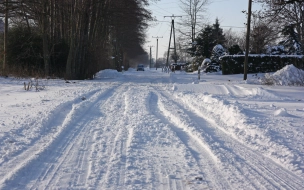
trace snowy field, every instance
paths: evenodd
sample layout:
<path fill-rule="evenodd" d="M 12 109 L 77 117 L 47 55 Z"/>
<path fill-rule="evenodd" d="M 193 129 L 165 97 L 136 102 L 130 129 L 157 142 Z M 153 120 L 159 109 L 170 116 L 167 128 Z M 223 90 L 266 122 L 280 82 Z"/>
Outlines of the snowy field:
<path fill-rule="evenodd" d="M 275 85 L 271 86 L 261 85 L 259 79 L 262 75 L 248 75 L 248 81 L 244 82 L 241 75 L 202 74 L 201 80 L 197 81 L 197 74 L 188 74 L 181 72 L 167 74 L 157 70 L 146 69 L 143 73 L 132 70 L 122 73 L 110 70 L 106 70 L 98 73 L 95 80 L 80 81 L 48 80 L 40 80 L 39 84 L 44 85 L 46 89 L 24 91 L 23 83 L 30 79 L 0 78 L 0 189 L 10 190 L 17 189 L 81 189 L 124 190 L 132 189 L 143 190 L 160 190 L 245 189 L 304 189 L 304 87 Z M 289 74 L 286 68 L 272 76 L 285 75 L 279 84 L 288 84 Z"/>

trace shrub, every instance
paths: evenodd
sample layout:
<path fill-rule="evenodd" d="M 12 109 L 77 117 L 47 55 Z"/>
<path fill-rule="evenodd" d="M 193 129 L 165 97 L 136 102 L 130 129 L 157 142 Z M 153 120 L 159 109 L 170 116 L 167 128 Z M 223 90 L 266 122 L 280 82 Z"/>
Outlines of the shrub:
<path fill-rule="evenodd" d="M 8 72 L 11 74 L 22 77 L 33 76 L 33 77 L 40 76 L 44 75 L 43 44 L 43 41 L 38 29 L 33 27 L 29 31 L 28 27 L 22 25 L 18 26 L 19 25 L 10 28 L 8 35 L 7 65 Z M 50 49 L 50 74 L 56 76 L 63 77 L 65 72 L 66 64 L 67 59 L 69 51 L 69 47 L 67 43 L 63 40 L 58 42 L 51 42 L 49 49 Z M 0 62 L 3 58 L 2 53 L 4 51 L 2 45 L 0 48 Z M 0 35 L 0 42 L 4 41 L 3 40 L 3 35 Z"/>
<path fill-rule="evenodd" d="M 43 71 L 43 62 L 42 39 L 35 30 L 36 29 L 29 30 L 25 27 L 21 26 L 17 26 L 10 29 L 8 35 L 7 65 L 10 73 L 16 74 L 20 76 L 27 75 L 36 75 L 42 71 Z"/>

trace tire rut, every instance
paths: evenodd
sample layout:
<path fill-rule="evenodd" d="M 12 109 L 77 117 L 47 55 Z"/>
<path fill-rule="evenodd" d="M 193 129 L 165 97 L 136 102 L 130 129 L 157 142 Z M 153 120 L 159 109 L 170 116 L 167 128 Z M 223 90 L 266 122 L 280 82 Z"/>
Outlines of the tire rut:
<path fill-rule="evenodd" d="M 176 105 L 177 109 L 181 110 L 180 112 L 185 114 L 180 114 L 177 112 L 173 112 L 172 115 L 176 114 L 182 117 L 185 115 L 191 118 L 190 126 L 193 120 L 196 126 L 196 130 L 202 130 L 198 133 L 207 134 L 214 139 L 214 142 L 223 142 L 216 146 L 212 146 L 213 150 L 221 160 L 222 169 L 230 172 L 239 173 L 238 177 L 241 182 L 252 181 L 247 188 L 252 187 L 252 189 L 256 189 L 256 187 L 264 186 L 266 188 L 274 188 L 299 189 L 303 188 L 303 184 L 300 179 L 289 172 L 281 169 L 272 160 L 257 153 L 225 133 L 216 126 L 215 122 L 205 117 L 203 113 L 199 112 L 193 107 L 186 105 L 180 100 L 175 100 L 163 91 L 161 95 L 172 101 L 171 103 Z M 210 124 L 205 126 L 200 129 L 199 123 L 208 122 Z M 228 181 L 232 182 L 237 179 L 228 179 Z M 224 175 L 229 177 L 229 174 Z M 285 180 L 283 176 L 287 178 Z M 247 177 L 250 180 L 246 180 Z"/>
<path fill-rule="evenodd" d="M 104 124 L 101 129 L 95 131 L 96 143 L 92 145 L 92 153 L 91 157 L 96 159 L 91 161 L 91 165 L 92 175 L 88 177 L 90 180 L 91 188 L 96 188 L 107 189 L 109 185 L 117 189 L 122 183 L 123 185 L 126 159 L 126 146 L 129 132 L 128 132 L 124 118 L 126 106 L 125 103 L 125 95 L 128 90 L 127 84 L 124 84 L 117 90 L 114 96 L 107 100 L 105 104 L 99 109 L 106 110 L 101 117 L 99 122 Z M 121 110 L 118 113 L 117 110 Z"/>
<path fill-rule="evenodd" d="M 102 98 L 107 97 L 113 93 L 115 86 L 102 92 L 98 91 L 98 90 L 93 93 L 84 101 L 80 101 L 75 104 L 65 111 L 56 113 L 58 116 L 55 125 L 50 125 L 51 128 L 58 128 L 58 130 L 53 134 L 51 139 L 42 139 L 36 143 L 33 147 L 29 148 L 26 152 L 32 153 L 35 152 L 35 155 L 26 155 L 25 153 L 21 156 L 16 158 L 12 163 L 20 163 L 15 167 L 10 167 L 15 169 L 4 177 L 1 182 L 5 190 L 5 186 L 14 187 L 18 189 L 30 186 L 34 188 L 38 186 L 44 189 L 48 187 L 49 182 L 53 179 L 54 175 L 62 163 L 67 157 L 69 152 L 72 148 L 75 141 L 81 132 L 85 130 L 86 127 L 82 127 L 81 125 L 77 125 L 77 121 L 85 125 L 85 121 L 82 121 L 82 117 L 88 110 L 92 109 L 97 102 Z M 27 159 L 18 161 L 16 160 L 23 158 Z M 82 105 L 84 108 L 80 109 Z M 89 102 L 90 99 L 93 102 Z M 67 104 L 65 107 L 69 107 Z"/>
<path fill-rule="evenodd" d="M 216 159 L 210 150 L 204 144 L 201 138 L 186 128 L 186 124 L 180 121 L 181 120 L 168 112 L 165 107 L 169 107 L 172 105 L 162 103 L 165 97 L 161 95 L 161 93 L 156 92 L 152 92 L 152 97 L 157 104 L 153 105 L 153 109 L 152 113 L 162 120 L 166 122 L 184 145 L 196 162 L 196 164 L 200 169 L 199 176 L 203 176 L 202 178 L 203 184 L 201 184 L 200 188 L 217 189 L 225 189 L 229 187 L 229 183 L 224 180 L 220 170 L 218 168 Z M 196 183 L 190 179 L 186 181 L 189 184 Z"/>

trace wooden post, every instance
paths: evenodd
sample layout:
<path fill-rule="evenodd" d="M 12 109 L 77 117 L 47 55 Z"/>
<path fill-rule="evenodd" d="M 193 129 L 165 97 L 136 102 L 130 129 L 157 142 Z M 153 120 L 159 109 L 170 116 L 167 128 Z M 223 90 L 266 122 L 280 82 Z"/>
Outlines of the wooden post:
<path fill-rule="evenodd" d="M 250 35 L 250 31 L 251 27 L 250 29 L 251 17 L 251 12 L 252 0 L 249 0 L 248 10 L 247 27 L 246 44 L 245 60 L 244 65 L 244 80 L 247 80 L 247 76 L 248 64 L 248 59 L 249 49 Z"/>

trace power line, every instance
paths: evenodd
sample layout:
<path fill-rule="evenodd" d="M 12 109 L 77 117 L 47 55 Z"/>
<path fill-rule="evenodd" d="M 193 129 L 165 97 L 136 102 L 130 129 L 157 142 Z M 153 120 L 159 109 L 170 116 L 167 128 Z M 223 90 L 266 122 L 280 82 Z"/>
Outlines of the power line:
<path fill-rule="evenodd" d="M 163 36 L 167 33 L 170 26 L 170 24 L 165 31 L 162 36 Z"/>
<path fill-rule="evenodd" d="M 156 5 L 153 5 L 159 8 L 160 9 L 161 9 L 167 13 L 169 13 L 174 14 L 170 12 L 169 11 L 162 8 Z"/>
<path fill-rule="evenodd" d="M 236 28 L 247 28 L 245 27 L 233 26 L 221 26 L 219 27 L 223 27 Z"/>
<path fill-rule="evenodd" d="M 173 2 L 163 3 L 158 3 L 156 4 L 160 5 L 173 4 L 177 2 L 175 1 L 171 1 Z"/>
<path fill-rule="evenodd" d="M 168 21 L 160 21 L 156 20 L 155 22 L 162 22 L 171 23 Z"/>
<path fill-rule="evenodd" d="M 158 35 L 159 32 L 161 28 L 163 23 L 161 23 L 161 24 L 158 31 L 156 35 Z"/>
<path fill-rule="evenodd" d="M 151 12 L 152 10 L 154 15 L 154 12 L 158 12 L 159 14 L 163 14 L 159 16 L 163 16 L 165 14 L 163 12 L 159 12 L 161 11 L 151 9 Z M 167 13 L 168 12 L 165 13 L 166 15 Z M 164 10 L 164 12 L 165 12 L 165 11 Z"/>

